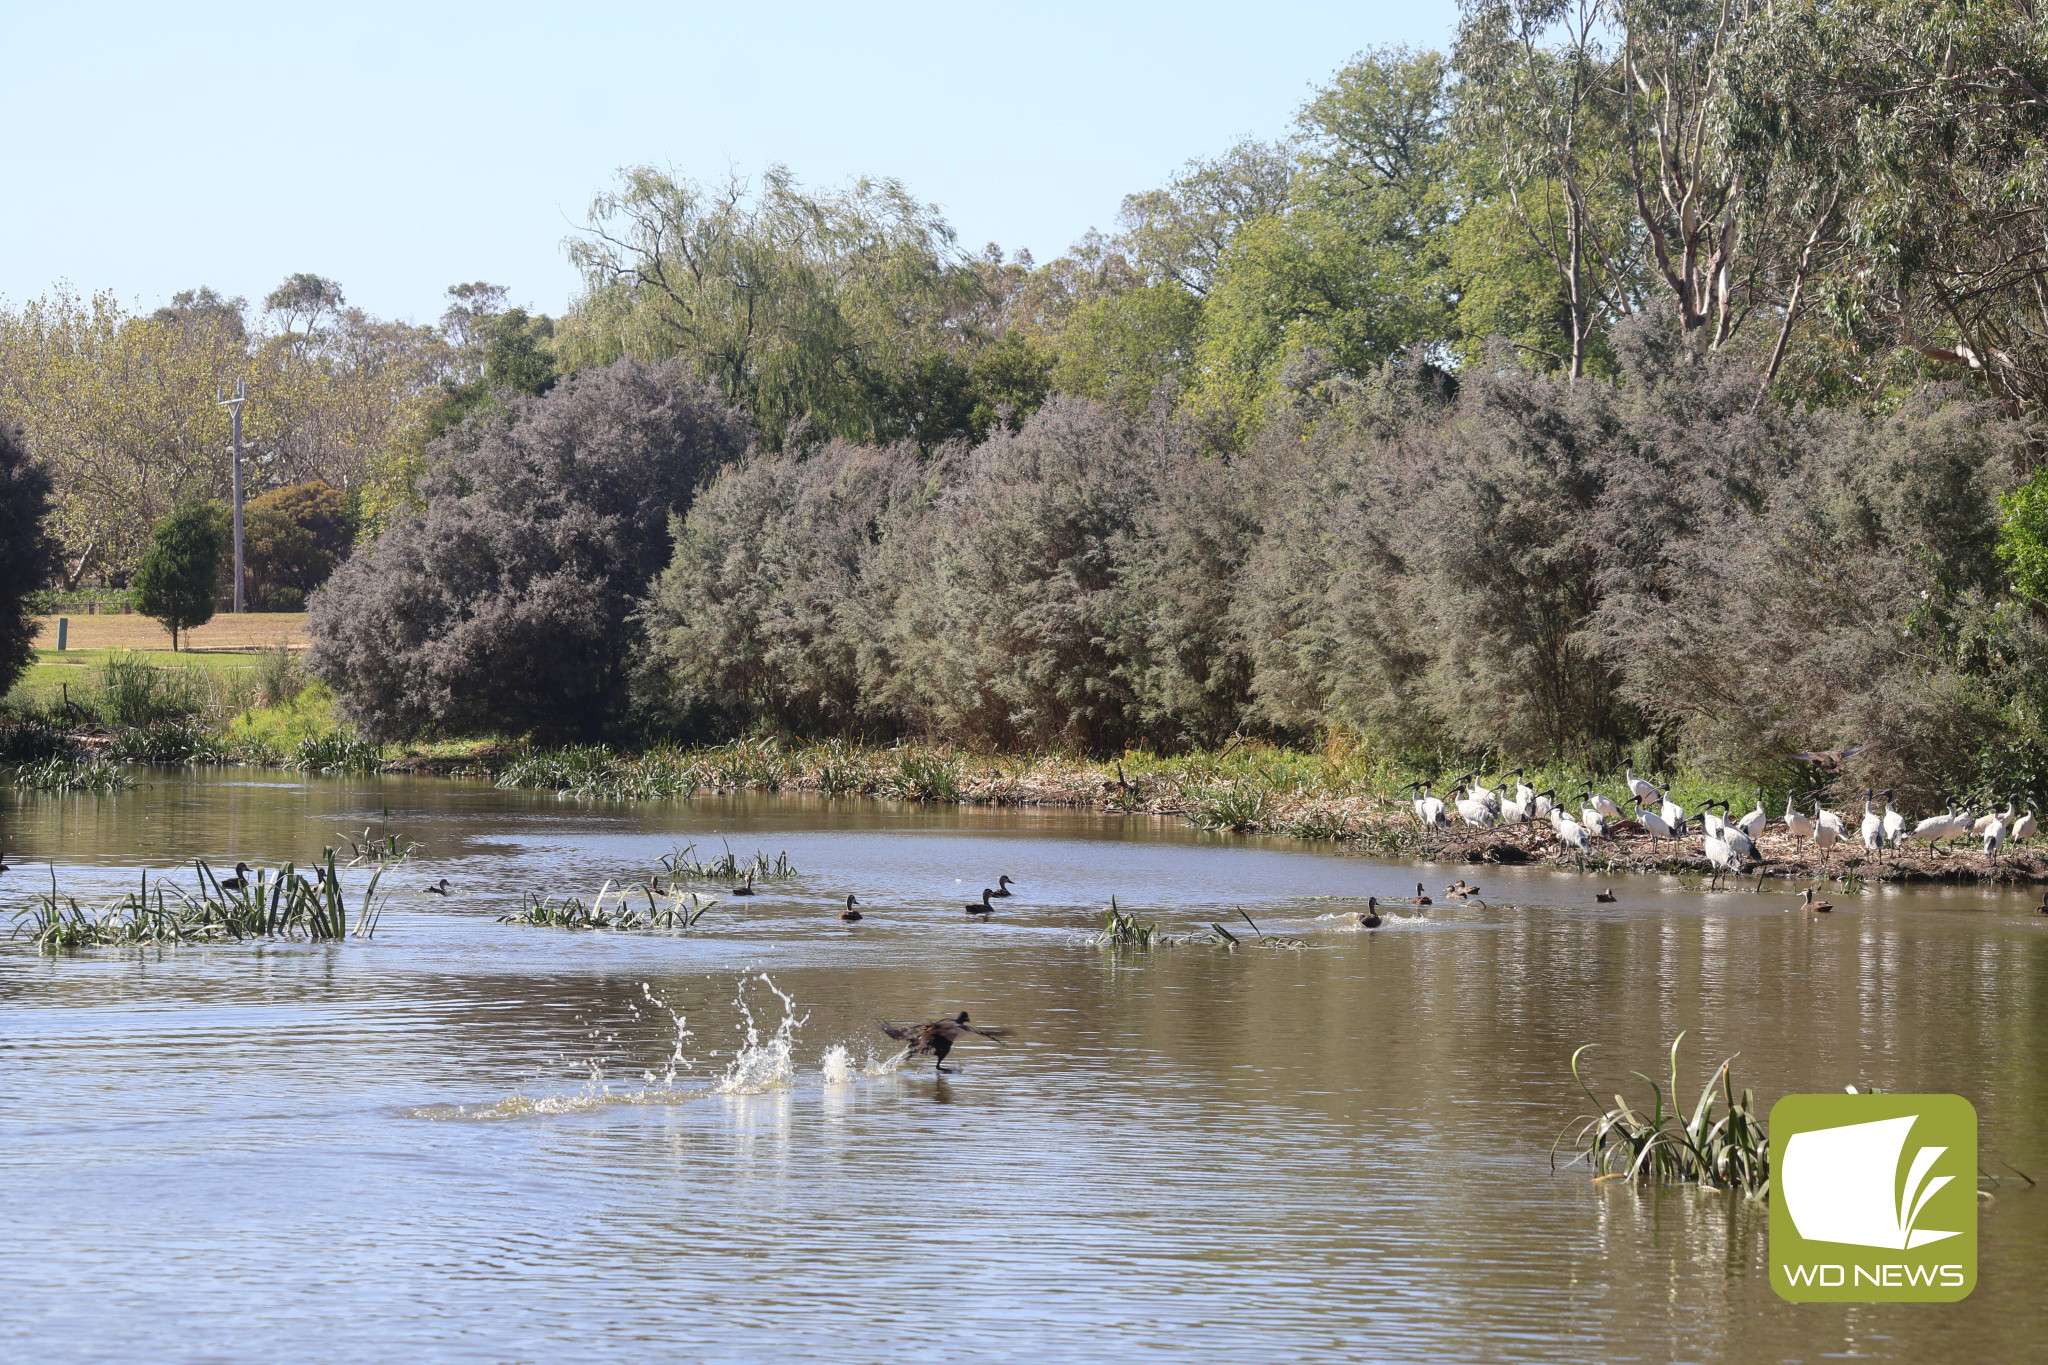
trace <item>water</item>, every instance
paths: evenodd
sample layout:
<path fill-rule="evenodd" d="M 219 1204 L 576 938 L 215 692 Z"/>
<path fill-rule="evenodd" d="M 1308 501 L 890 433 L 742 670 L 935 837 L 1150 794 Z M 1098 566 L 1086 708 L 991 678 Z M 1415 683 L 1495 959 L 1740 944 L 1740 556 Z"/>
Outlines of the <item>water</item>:
<path fill-rule="evenodd" d="M 374 941 L 96 952 L 56 961 L 0 947 L 0 1149 L 7 1233 L 0 1241 L 0 1354 L 21 1360 L 1070 1359 L 1646 1360 L 2044 1359 L 2036 1269 L 2048 1258 L 2048 1200 L 1995 1162 L 2048 1178 L 2048 923 L 2026 895 L 1952 887 L 1838 896 L 1832 918 L 1785 913 L 1790 896 L 1699 892 L 1644 878 L 1598 906 L 1592 882 L 1545 870 L 1417 868 L 1092 815 L 752 799 L 604 810 L 460 783 L 165 776 L 118 798 L 29 798 L 0 807 L 7 912 L 56 874 L 81 900 L 127 889 L 141 866 L 190 881 L 189 859 L 301 860 L 381 816 L 427 851 L 389 878 L 399 891 Z M 1963 1093 L 1979 1108 L 1985 1169 L 2008 1175 L 1982 1216 L 1980 1287 L 1962 1305 L 1790 1306 L 1767 1286 L 1762 1212 L 1722 1194 L 1597 1186 L 1545 1156 L 1575 1107 L 1565 1059 L 1589 1040 L 1605 1090 L 1652 1064 L 1679 1029 L 1692 1086 L 1727 1052 L 1761 1097 L 1861 1083 Z M 712 856 L 787 851 L 801 875 L 717 908 L 691 936 L 584 934 L 495 923 L 527 888 L 589 898 L 607 877 L 639 878 L 678 843 Z M 1179 931 L 1236 914 L 1310 946 L 1110 953 L 1080 943 L 1110 894 Z M 953 1076 L 895 1056 L 876 1024 L 962 1010 L 1018 1035 L 956 1050 Z M 1317 917 L 1464 873 L 1484 883 L 1489 905 L 1436 906 L 1366 936 Z M 988 925 L 959 909 L 1003 871 L 1021 888 Z M 869 915 L 851 930 L 832 917 L 850 890 Z M 413 893 L 445 873 L 457 894 L 443 903 Z"/>

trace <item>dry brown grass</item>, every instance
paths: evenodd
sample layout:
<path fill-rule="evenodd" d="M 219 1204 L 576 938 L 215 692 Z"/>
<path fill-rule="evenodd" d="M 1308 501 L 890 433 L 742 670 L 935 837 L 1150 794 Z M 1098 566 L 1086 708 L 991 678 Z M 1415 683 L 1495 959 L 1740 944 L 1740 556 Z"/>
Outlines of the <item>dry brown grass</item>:
<path fill-rule="evenodd" d="M 295 650 L 308 646 L 306 613 L 248 613 L 238 616 L 223 612 L 206 625 L 188 633 L 189 647 L 197 651 L 248 652 L 270 647 L 283 637 Z M 118 649 L 163 650 L 170 648 L 170 633 L 154 620 L 138 614 L 69 615 L 67 649 L 75 651 Z M 56 650 L 58 616 L 36 617 L 38 625 L 37 650 Z"/>

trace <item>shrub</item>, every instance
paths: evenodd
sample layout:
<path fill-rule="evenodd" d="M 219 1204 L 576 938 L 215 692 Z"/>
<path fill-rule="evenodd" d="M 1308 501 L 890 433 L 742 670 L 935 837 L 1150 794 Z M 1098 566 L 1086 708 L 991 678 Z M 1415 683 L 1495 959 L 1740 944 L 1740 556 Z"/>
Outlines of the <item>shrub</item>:
<path fill-rule="evenodd" d="M 36 632 L 29 599 L 57 571 L 58 563 L 57 545 L 44 529 L 51 509 L 51 484 L 47 473 L 31 459 L 19 432 L 0 419 L 0 695 L 5 695 L 35 658 L 33 644 Z"/>
<path fill-rule="evenodd" d="M 668 516 L 686 509 L 697 481 L 740 453 L 748 440 L 745 420 L 682 378 L 679 369 L 623 361 L 577 374 L 540 397 L 512 397 L 504 416 L 478 415 L 432 448 L 425 514 L 390 528 L 372 550 L 346 561 L 311 601 L 309 671 L 333 687 L 341 714 L 378 739 L 434 730 L 453 733 L 529 729 L 540 734 L 595 734 L 622 702 L 637 639 L 629 624 L 639 601 L 669 558 Z"/>
<path fill-rule="evenodd" d="M 253 598 L 274 611 L 299 610 L 307 595 L 322 584 L 349 552 L 352 532 L 343 495 L 323 482 L 313 481 L 271 491 L 249 501 L 244 508 L 244 557 L 246 570 L 253 581 Z"/>

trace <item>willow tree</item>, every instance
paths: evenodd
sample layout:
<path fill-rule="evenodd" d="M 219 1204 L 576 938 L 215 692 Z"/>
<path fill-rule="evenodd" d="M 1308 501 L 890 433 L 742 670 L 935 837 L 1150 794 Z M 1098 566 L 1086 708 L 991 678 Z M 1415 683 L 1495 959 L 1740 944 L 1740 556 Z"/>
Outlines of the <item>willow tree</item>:
<path fill-rule="evenodd" d="M 838 192 L 810 193 L 780 166 L 769 168 L 757 188 L 737 176 L 714 188 L 646 166 L 626 171 L 618 187 L 596 197 L 586 230 L 568 246 L 588 290 L 561 331 L 560 344 L 570 365 L 601 363 L 625 354 L 647 361 L 674 359 L 752 416 L 766 445 L 778 449 L 800 419 L 818 433 L 873 440 L 899 428 L 929 426 L 923 411 L 903 412 L 929 387 L 904 380 L 930 354 L 972 349 L 981 339 L 958 325 L 988 301 L 981 277 L 956 251 L 953 231 L 933 206 L 921 203 L 894 179 L 860 179 Z"/>

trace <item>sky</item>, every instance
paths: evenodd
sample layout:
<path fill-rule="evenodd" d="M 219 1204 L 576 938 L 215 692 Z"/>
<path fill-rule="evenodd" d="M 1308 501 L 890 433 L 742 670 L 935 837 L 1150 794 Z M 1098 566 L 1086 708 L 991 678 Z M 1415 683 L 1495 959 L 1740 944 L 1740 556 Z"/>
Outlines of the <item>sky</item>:
<path fill-rule="evenodd" d="M 944 211 L 969 250 L 992 242 L 1049 260 L 1092 226 L 1110 229 L 1122 195 L 1159 185 L 1189 159 L 1218 153 L 1241 136 L 1280 137 L 1311 90 L 1366 46 L 1447 44 L 1456 0 L 1237 3 L 949 4 L 456 4 L 29 6 L 17 0 L 2 11 L 12 59 L 0 92 L 0 306 L 16 306 L 63 283 L 149 310 L 197 284 L 257 301 L 289 273 L 306 270 L 340 281 L 350 302 L 387 318 L 438 319 L 448 284 L 479 279 L 508 286 L 513 303 L 559 313 L 578 287 L 561 247 L 620 167 L 648 163 L 705 181 L 782 162 L 807 184 L 831 185 L 861 174 L 892 175 Z"/>

